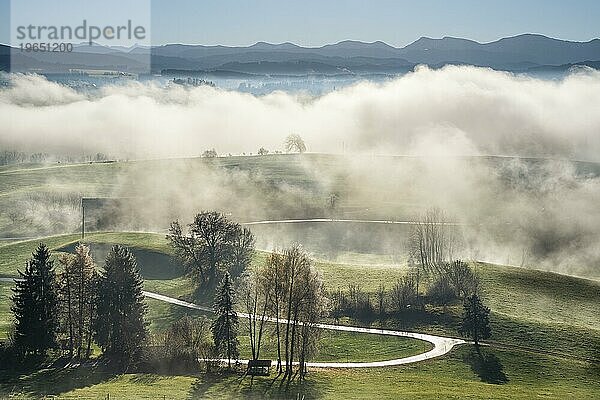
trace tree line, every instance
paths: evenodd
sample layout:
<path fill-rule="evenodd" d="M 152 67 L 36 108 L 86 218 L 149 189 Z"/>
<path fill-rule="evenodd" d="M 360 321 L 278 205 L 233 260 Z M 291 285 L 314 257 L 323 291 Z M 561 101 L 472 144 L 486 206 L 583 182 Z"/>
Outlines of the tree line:
<path fill-rule="evenodd" d="M 102 162 L 110 160 L 110 156 L 103 153 L 97 153 L 93 155 L 70 156 L 52 154 L 37 152 L 39 153 L 27 153 L 19 151 L 9 150 L 0 151 L 0 165 L 9 165 L 29 163 L 39 163 L 56 162 L 60 163 L 62 162 L 66 163 L 85 162 Z"/>
<path fill-rule="evenodd" d="M 113 247 L 106 258 L 103 272 L 98 272 L 87 246 L 79 243 L 74 253 L 61 256 L 59 260 L 63 267 L 61 272 L 57 273 L 48 247 L 41 243 L 35 250 L 16 280 L 13 291 L 11 311 L 14 317 L 14 326 L 11 333 L 10 344 L 15 357 L 21 359 L 30 355 L 45 356 L 50 349 L 67 351 L 70 358 L 84 359 L 91 357 L 92 341 L 101 348 L 105 356 L 119 366 L 126 369 L 139 358 L 142 346 L 148 334 L 145 320 L 146 306 L 143 300 L 143 282 L 138 270 L 135 258 L 128 249 L 118 245 Z"/>

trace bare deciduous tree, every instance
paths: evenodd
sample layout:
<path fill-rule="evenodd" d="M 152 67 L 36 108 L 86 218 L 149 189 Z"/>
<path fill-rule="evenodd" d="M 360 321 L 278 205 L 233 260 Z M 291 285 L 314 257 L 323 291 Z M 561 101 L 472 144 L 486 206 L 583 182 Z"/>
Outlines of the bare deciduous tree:
<path fill-rule="evenodd" d="M 278 320 L 276 331 L 278 339 L 278 355 L 281 360 L 282 346 L 285 364 L 284 375 L 282 382 L 287 381 L 289 383 L 294 375 L 293 368 L 293 361 L 298 360 L 299 377 L 303 380 L 306 370 L 306 362 L 315 352 L 319 332 L 316 325 L 326 306 L 326 300 L 322 280 L 317 271 L 313 268 L 312 263 L 306 252 L 298 245 L 293 245 L 281 254 L 274 254 L 268 259 L 263 282 L 272 282 L 269 286 L 269 300 Z"/>
<path fill-rule="evenodd" d="M 267 290 L 269 312 L 276 317 L 275 331 L 277 342 L 277 369 L 279 373 L 283 372 L 282 366 L 281 335 L 280 319 L 283 311 L 283 300 L 285 297 L 285 291 L 286 287 L 283 278 L 284 264 L 283 259 L 283 255 L 276 252 L 273 252 L 268 256 L 263 274 L 263 282 L 270 285 L 264 288 Z"/>
<path fill-rule="evenodd" d="M 94 263 L 87 246 L 80 244 L 76 248 L 74 254 L 65 255 L 59 259 L 65 270 L 59 275 L 60 287 L 59 291 L 64 317 L 68 331 L 69 351 L 71 357 L 81 358 L 82 356 L 89 357 L 91 351 L 92 333 L 92 325 L 95 309 L 95 290 L 97 279 Z"/>
<path fill-rule="evenodd" d="M 465 261 L 457 260 L 446 264 L 445 271 L 448 281 L 453 288 L 457 297 L 460 298 L 466 298 L 474 294 L 478 294 L 480 281 L 478 277 Z"/>
<path fill-rule="evenodd" d="M 439 274 L 443 269 L 444 263 L 449 262 L 455 254 L 460 241 L 456 225 L 449 222 L 447 217 L 444 211 L 438 208 L 432 208 L 419 218 L 413 226 L 409 241 L 409 248 L 410 258 L 416 261 L 421 270 L 417 278 L 419 282 L 421 277 L 421 272 L 428 274 Z"/>
<path fill-rule="evenodd" d="M 240 287 L 238 291 L 242 303 L 248 316 L 248 330 L 253 361 L 260 359 L 260 352 L 268 309 L 269 291 L 272 282 L 267 280 L 263 276 L 264 268 L 260 268 L 245 273 L 242 277 Z"/>

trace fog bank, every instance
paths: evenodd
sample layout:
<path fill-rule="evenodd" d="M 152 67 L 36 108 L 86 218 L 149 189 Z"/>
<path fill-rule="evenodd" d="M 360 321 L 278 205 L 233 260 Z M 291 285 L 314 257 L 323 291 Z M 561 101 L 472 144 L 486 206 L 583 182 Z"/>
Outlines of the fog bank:
<path fill-rule="evenodd" d="M 0 146 L 17 150 L 88 153 L 103 152 L 119 157 L 139 158 L 194 156 L 213 146 L 219 154 L 256 152 L 261 146 L 271 150 L 282 149 L 284 137 L 293 132 L 305 138 L 309 151 L 364 153 L 432 155 L 467 155 L 490 154 L 551 157 L 600 160 L 600 72 L 581 68 L 559 81 L 548 81 L 475 67 L 449 66 L 439 70 L 420 67 L 416 71 L 382 84 L 364 82 L 318 97 L 295 95 L 277 92 L 261 97 L 209 87 L 190 87 L 133 82 L 123 85 L 108 85 L 96 91 L 82 93 L 35 75 L 9 75 L 10 87 L 0 90 L 0 114 L 3 124 Z"/>

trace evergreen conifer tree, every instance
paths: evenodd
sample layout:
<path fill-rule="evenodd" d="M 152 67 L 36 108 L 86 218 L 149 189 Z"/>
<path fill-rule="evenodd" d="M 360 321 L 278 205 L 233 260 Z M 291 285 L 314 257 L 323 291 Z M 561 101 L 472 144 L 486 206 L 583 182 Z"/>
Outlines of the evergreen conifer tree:
<path fill-rule="evenodd" d="M 232 280 L 230 275 L 227 271 L 224 277 L 219 285 L 218 285 L 213 306 L 216 317 L 212 324 L 212 328 L 213 338 L 217 352 L 228 359 L 228 366 L 231 367 L 231 359 L 237 359 L 239 355 L 237 335 L 238 329 L 238 317 L 234 308 L 235 304 L 235 294 Z"/>
<path fill-rule="evenodd" d="M 15 330 L 14 339 L 16 348 L 24 354 L 33 354 L 44 355 L 48 349 L 55 348 L 59 322 L 57 287 L 54 266 L 49 249 L 46 245 L 41 243 L 32 254 L 32 259 L 27 262 L 24 272 L 19 271 L 20 279 L 15 281 L 14 294 L 12 298 L 13 304 L 11 308 L 15 319 Z"/>
<path fill-rule="evenodd" d="M 490 309 L 484 305 L 476 294 L 473 294 L 465 300 L 461 327 L 458 332 L 469 337 L 474 341 L 475 345 L 478 345 L 480 340 L 489 338 L 491 335 L 491 329 L 489 319 Z"/>
<path fill-rule="evenodd" d="M 116 245 L 111 250 L 107 256 L 105 264 L 105 272 L 98 278 L 97 309 L 94 325 L 95 340 L 102 349 L 106 356 L 119 363 L 125 369 L 139 360 L 143 344 L 147 337 L 146 323 L 144 319 L 147 309 L 144 302 L 143 281 L 139 273 L 135 257 L 127 248 Z"/>

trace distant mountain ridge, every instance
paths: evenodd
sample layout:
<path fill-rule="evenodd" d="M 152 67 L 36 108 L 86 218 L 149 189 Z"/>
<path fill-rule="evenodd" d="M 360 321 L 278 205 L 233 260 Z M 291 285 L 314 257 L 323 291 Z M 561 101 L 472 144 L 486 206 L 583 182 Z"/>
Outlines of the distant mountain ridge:
<path fill-rule="evenodd" d="M 190 71 L 209 73 L 213 71 L 228 71 L 253 74 L 361 74 L 378 73 L 391 74 L 404 72 L 419 64 L 425 64 L 435 67 L 451 64 L 464 64 L 488 67 L 501 70 L 520 71 L 567 68 L 574 65 L 584 64 L 595 67 L 600 59 L 600 38 L 584 42 L 565 41 L 536 34 L 523 34 L 486 43 L 480 43 L 472 40 L 452 37 L 438 39 L 423 37 L 404 47 L 398 48 L 379 41 L 369 43 L 349 40 L 317 47 L 303 47 L 289 42 L 278 44 L 263 42 L 241 47 L 174 44 L 155 46 L 150 49 L 138 46 L 130 48 L 114 48 L 97 45 L 89 46 L 76 45 L 73 53 L 57 56 L 30 53 L 20 56 L 29 65 L 42 70 L 56 66 L 75 68 L 91 68 L 100 61 L 104 67 L 129 65 L 133 69 L 140 67 L 150 58 L 153 73 L 168 70 Z M 7 49 L 4 45 L 0 50 L 0 64 L 6 65 Z"/>

